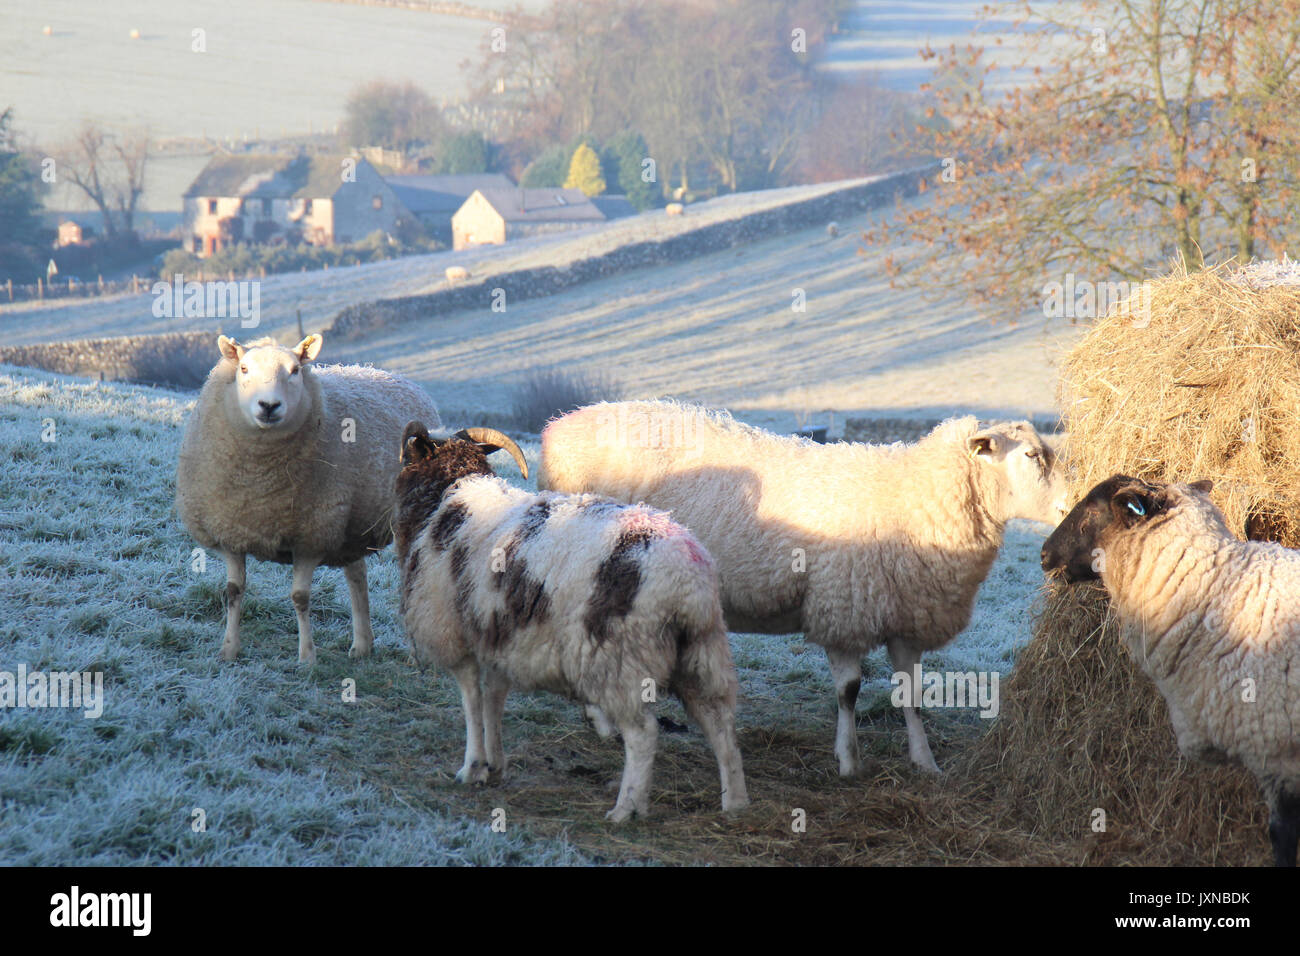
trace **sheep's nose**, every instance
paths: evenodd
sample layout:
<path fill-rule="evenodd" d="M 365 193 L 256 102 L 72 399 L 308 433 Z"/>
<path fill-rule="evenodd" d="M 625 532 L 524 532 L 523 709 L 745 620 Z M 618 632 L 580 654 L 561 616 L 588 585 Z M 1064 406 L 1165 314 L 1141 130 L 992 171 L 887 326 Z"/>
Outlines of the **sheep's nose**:
<path fill-rule="evenodd" d="M 258 403 L 262 410 L 264 415 L 270 416 L 283 404 L 279 401 L 268 402 L 260 399 Z"/>

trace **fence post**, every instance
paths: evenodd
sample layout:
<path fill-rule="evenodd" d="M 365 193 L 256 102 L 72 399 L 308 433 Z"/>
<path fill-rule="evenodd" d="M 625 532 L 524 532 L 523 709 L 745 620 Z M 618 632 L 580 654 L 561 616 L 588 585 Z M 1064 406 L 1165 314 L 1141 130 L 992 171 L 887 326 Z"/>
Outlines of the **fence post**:
<path fill-rule="evenodd" d="M 13 282 L 11 277 L 7 281 L 7 288 L 9 301 L 12 303 L 14 301 L 13 286 Z"/>
<path fill-rule="evenodd" d="M 138 278 L 134 273 L 132 276 L 132 293 L 137 295 L 138 291 Z"/>
<path fill-rule="evenodd" d="M 44 291 L 43 278 L 38 276 L 37 284 L 38 292 L 38 299 L 43 300 L 44 296 Z"/>
<path fill-rule="evenodd" d="M 104 291 L 104 281 L 101 273 L 98 276 L 98 290 L 100 295 L 102 295 Z"/>

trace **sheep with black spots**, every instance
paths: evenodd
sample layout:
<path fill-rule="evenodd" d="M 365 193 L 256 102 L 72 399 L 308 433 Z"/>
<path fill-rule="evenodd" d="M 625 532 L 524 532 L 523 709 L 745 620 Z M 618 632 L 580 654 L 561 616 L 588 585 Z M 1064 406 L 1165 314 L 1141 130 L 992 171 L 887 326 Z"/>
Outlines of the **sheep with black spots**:
<path fill-rule="evenodd" d="M 497 783 L 506 768 L 500 730 L 506 695 L 512 687 L 546 689 L 599 708 L 623 734 L 626 759 L 618 800 L 607 816 L 616 822 L 647 813 L 658 726 L 652 705 L 659 692 L 674 691 L 710 741 L 720 769 L 723 811 L 740 809 L 749 803 L 733 724 L 737 682 L 722 616 L 713 561 L 693 537 L 661 512 L 589 495 L 531 494 L 495 477 L 485 455 L 504 447 L 528 477 L 523 455 L 513 441 L 492 429 L 466 429 L 449 439 L 431 438 L 422 423 L 411 422 L 402 441 L 395 514 L 396 548 L 402 571 L 401 605 L 406 631 L 417 662 L 451 671 L 460 685 L 466 725 L 466 754 L 456 779 L 463 783 Z"/>
<path fill-rule="evenodd" d="M 835 749 L 841 775 L 856 775 L 860 766 L 855 717 L 863 654 L 885 643 L 895 672 L 911 682 L 913 702 L 923 699 L 917 673 L 922 652 L 945 646 L 968 625 L 977 592 L 1002 545 L 1005 523 L 1014 517 L 1053 523 L 1065 512 L 1065 483 L 1051 450 L 1027 421 L 981 427 L 973 416 L 948 420 L 915 445 L 824 444 L 769 433 L 734 421 L 726 414 L 670 402 L 625 402 L 590 405 L 551 422 L 544 430 L 539 487 L 573 493 L 594 492 L 667 510 L 703 543 L 717 563 L 724 611 L 729 628 L 742 633 L 801 633 L 826 649 L 839 704 Z M 915 706 L 903 706 L 912 763 L 925 771 L 938 771 Z"/>
<path fill-rule="evenodd" d="M 184 430 L 177 472 L 176 509 L 185 527 L 202 546 L 221 552 L 226 564 L 226 631 L 219 656 L 233 662 L 241 649 L 240 620 L 246 583 L 246 556 L 293 565 L 291 598 L 297 614 L 300 662 L 314 663 L 316 656 L 309 613 L 311 579 L 317 565 L 342 567 L 349 586 L 353 628 L 352 657 L 368 656 L 373 645 L 365 558 L 391 542 L 392 490 L 398 467 L 391 450 L 399 443 L 405 423 L 415 416 L 437 424 L 439 415 L 427 393 L 414 383 L 373 367 L 312 365 L 322 347 L 321 335 L 309 335 L 292 349 L 263 338 L 245 346 L 223 335 L 217 340 L 221 358 L 208 377 Z"/>

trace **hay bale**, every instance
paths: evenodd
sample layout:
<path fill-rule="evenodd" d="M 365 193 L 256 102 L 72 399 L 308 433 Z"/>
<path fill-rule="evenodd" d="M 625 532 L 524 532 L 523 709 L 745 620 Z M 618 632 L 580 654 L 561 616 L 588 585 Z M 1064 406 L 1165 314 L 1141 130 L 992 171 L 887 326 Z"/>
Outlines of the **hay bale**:
<path fill-rule="evenodd" d="M 1063 449 L 1075 498 L 1116 471 L 1158 481 L 1213 479 L 1215 501 L 1239 535 L 1300 544 L 1300 274 L 1286 261 L 1236 271 L 1179 272 L 1148 284 L 1141 294 L 1096 323 L 1065 360 L 1060 376 L 1068 434 Z M 1081 862 L 1266 864 L 1269 858 L 1264 804 L 1254 781 L 1244 769 L 1191 764 L 1179 755 L 1164 701 L 1128 653 L 1101 586 L 1052 587 L 1045 595 L 1032 638 L 1003 689 L 1002 714 L 993 729 L 966 755 L 966 772 L 1014 806 L 1016 815 L 1049 840 L 1077 840 Z M 1106 832 L 1092 831 L 1095 810 L 1106 811 Z"/>
<path fill-rule="evenodd" d="M 1121 314 L 1122 309 L 1099 321 L 1069 355 L 1061 370 L 1063 407 L 1068 420 L 1068 436 L 1064 451 L 1078 493 L 1120 470 L 1153 481 L 1214 480 L 1214 499 L 1237 534 L 1300 545 L 1300 283 L 1271 281 L 1276 265 L 1262 264 L 1232 275 L 1218 273 L 1178 274 L 1148 284 L 1149 314 Z"/>

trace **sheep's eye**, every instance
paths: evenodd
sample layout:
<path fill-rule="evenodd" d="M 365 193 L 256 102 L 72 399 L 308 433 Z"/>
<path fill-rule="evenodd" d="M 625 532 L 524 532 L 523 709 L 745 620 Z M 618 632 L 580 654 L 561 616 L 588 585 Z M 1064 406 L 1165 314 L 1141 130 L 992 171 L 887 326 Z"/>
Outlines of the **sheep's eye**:
<path fill-rule="evenodd" d="M 1130 500 L 1127 504 L 1127 506 L 1132 513 L 1139 516 L 1145 516 L 1145 509 L 1141 503 L 1135 500 Z"/>
<path fill-rule="evenodd" d="M 1031 459 L 1037 459 L 1041 456 L 1037 450 L 1029 450 L 1026 452 L 1026 456 Z"/>
<path fill-rule="evenodd" d="M 296 375 L 299 373 L 300 367 L 296 366 L 291 369 L 291 375 Z"/>
<path fill-rule="evenodd" d="M 247 374 L 248 371 L 247 366 L 241 365 L 240 368 L 240 373 L 243 374 Z"/>

